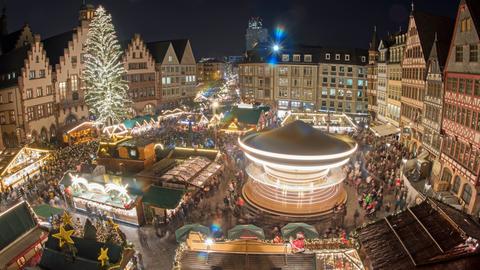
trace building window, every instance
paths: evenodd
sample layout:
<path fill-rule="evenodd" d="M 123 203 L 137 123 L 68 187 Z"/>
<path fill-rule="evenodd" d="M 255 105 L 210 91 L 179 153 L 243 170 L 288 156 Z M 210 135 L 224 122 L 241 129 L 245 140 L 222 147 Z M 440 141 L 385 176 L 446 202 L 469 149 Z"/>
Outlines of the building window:
<path fill-rule="evenodd" d="M 330 60 L 330 53 L 326 53 L 325 55 L 325 59 L 328 60 Z"/>
<path fill-rule="evenodd" d="M 304 55 L 304 61 L 307 62 L 311 62 L 312 60 L 312 55 Z"/>
<path fill-rule="evenodd" d="M 173 57 L 172 56 L 168 56 L 168 62 L 172 62 L 173 61 Z"/>
<path fill-rule="evenodd" d="M 289 61 L 289 55 L 287 54 L 282 54 L 282 61 L 285 62 Z"/>
<path fill-rule="evenodd" d="M 366 57 L 365 56 L 361 56 L 361 62 L 366 62 Z"/>
<path fill-rule="evenodd" d="M 29 88 L 31 89 L 26 89 L 26 98 L 29 99 L 33 98 L 33 89 Z"/>
<path fill-rule="evenodd" d="M 464 201 L 466 205 L 468 205 L 471 199 L 472 193 L 472 189 L 470 185 L 469 184 L 465 184 L 463 190 L 461 197 L 463 201 Z"/>
<path fill-rule="evenodd" d="M 279 107 L 283 108 L 287 108 L 288 106 L 288 104 L 289 102 L 285 100 L 282 100 L 278 101 L 278 103 Z"/>
<path fill-rule="evenodd" d="M 455 61 L 458 62 L 463 62 L 463 46 L 456 46 L 455 49 Z"/>
<path fill-rule="evenodd" d="M 38 118 L 42 118 L 44 116 L 43 113 L 44 115 L 44 110 L 43 105 L 39 105 L 38 107 L 37 105 L 37 114 Z"/>
<path fill-rule="evenodd" d="M 469 61 L 472 62 L 477 62 L 478 60 L 478 45 L 471 45 L 469 46 L 470 48 Z"/>
<path fill-rule="evenodd" d="M 48 95 L 51 95 L 52 93 L 52 85 L 47 85 L 46 88 L 46 93 L 44 94 Z"/>
<path fill-rule="evenodd" d="M 30 121 L 34 120 L 34 108 L 32 107 L 28 107 L 27 110 L 27 120 Z"/>
<path fill-rule="evenodd" d="M 61 100 L 66 98 L 66 82 L 60 82 L 59 85 L 59 96 Z"/>
<path fill-rule="evenodd" d="M 71 75 L 70 77 L 71 91 L 75 92 L 78 91 L 78 76 L 76 75 Z"/>
<path fill-rule="evenodd" d="M 350 55 L 349 54 L 345 54 L 345 61 L 350 61 Z"/>
<path fill-rule="evenodd" d="M 301 55 L 295 54 L 293 56 L 293 61 L 296 62 L 300 62 L 300 56 Z"/>
<path fill-rule="evenodd" d="M 451 181 L 452 177 L 452 175 L 448 169 L 444 169 L 443 175 L 442 176 L 441 181 L 447 182 L 449 183 Z"/>
<path fill-rule="evenodd" d="M 40 97 L 43 96 L 43 91 L 42 87 L 37 87 L 36 90 L 36 97 Z"/>
<path fill-rule="evenodd" d="M 453 183 L 451 191 L 456 194 L 458 193 L 460 186 L 461 181 L 460 180 L 459 176 L 456 176 Z"/>
<path fill-rule="evenodd" d="M 29 79 L 34 79 L 35 77 L 35 71 L 30 71 L 29 74 Z"/>
<path fill-rule="evenodd" d="M 41 69 L 40 71 L 39 69 L 39 78 L 45 78 L 45 69 Z"/>
<path fill-rule="evenodd" d="M 48 103 L 47 106 L 47 113 L 48 115 L 52 115 L 53 113 L 53 105 L 52 103 Z"/>
<path fill-rule="evenodd" d="M 77 63 L 77 56 L 72 56 L 71 58 L 71 62 L 74 67 Z"/>
<path fill-rule="evenodd" d="M 335 56 L 335 60 L 340 60 L 340 56 L 341 58 L 340 54 L 336 54 Z"/>
<path fill-rule="evenodd" d="M 13 111 L 10 111 L 9 118 L 10 116 L 10 123 L 15 123 L 16 120 L 15 111 L 11 110 Z"/>

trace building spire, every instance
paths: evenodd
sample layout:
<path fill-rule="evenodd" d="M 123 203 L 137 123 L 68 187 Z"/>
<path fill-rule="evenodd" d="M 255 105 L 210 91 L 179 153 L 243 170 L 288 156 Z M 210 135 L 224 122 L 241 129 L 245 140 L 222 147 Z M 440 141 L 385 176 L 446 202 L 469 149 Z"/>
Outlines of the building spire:
<path fill-rule="evenodd" d="M 434 42 L 438 42 L 438 38 L 437 33 L 435 30 L 435 35 Z"/>
<path fill-rule="evenodd" d="M 0 17 L 0 36 L 9 34 L 8 33 L 7 24 L 7 13 L 6 15 L 7 10 L 5 1 L 2 1 L 3 5 L 2 9 L 2 13 Z"/>
<path fill-rule="evenodd" d="M 413 14 L 414 10 L 414 0 L 412 0 L 411 3 L 411 11 Z"/>

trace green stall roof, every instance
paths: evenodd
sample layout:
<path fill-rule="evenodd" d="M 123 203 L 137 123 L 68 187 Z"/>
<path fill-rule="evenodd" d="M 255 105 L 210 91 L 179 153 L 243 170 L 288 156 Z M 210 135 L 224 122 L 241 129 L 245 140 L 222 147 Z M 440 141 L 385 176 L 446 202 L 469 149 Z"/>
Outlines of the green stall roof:
<path fill-rule="evenodd" d="M 33 228 L 37 225 L 35 220 L 27 203 L 26 202 L 22 202 L 0 214 L 0 251 L 7 247 L 10 244 Z"/>
<path fill-rule="evenodd" d="M 157 186 L 151 186 L 145 193 L 143 197 L 143 203 L 151 205 L 160 208 L 169 209 L 173 209 L 177 207 L 181 200 L 185 192 L 185 190 L 165 188 Z"/>

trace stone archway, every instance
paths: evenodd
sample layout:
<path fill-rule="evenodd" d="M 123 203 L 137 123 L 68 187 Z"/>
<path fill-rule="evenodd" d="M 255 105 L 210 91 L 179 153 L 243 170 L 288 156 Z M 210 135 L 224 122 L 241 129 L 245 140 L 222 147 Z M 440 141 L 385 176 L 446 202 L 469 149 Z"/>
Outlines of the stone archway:
<path fill-rule="evenodd" d="M 37 140 L 38 142 L 38 132 L 36 130 L 32 130 L 31 133 L 31 137 L 32 141 L 36 142 Z"/>
<path fill-rule="evenodd" d="M 42 127 L 41 131 L 40 132 L 40 141 L 44 143 L 49 142 L 50 137 L 49 134 L 49 133 L 45 127 Z"/>
<path fill-rule="evenodd" d="M 56 138 L 57 134 L 56 126 L 53 124 L 50 126 L 50 138 Z"/>
<path fill-rule="evenodd" d="M 66 118 L 65 121 L 65 125 L 67 125 L 75 123 L 78 121 L 76 116 L 74 114 L 70 113 Z"/>
<path fill-rule="evenodd" d="M 146 115 L 153 115 L 155 110 L 155 106 L 154 105 L 149 103 L 150 104 L 146 104 L 143 110 L 143 114 Z"/>

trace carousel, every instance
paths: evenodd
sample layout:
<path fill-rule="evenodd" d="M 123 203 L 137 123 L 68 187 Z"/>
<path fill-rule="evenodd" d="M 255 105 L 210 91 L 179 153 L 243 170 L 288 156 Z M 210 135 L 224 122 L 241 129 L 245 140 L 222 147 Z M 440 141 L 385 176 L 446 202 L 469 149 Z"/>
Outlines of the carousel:
<path fill-rule="evenodd" d="M 342 185 L 345 176 L 340 166 L 347 164 L 351 155 L 357 150 L 357 144 L 339 135 L 333 135 L 327 134 L 301 121 L 295 121 L 282 127 L 269 131 L 250 134 L 238 140 L 239 144 L 250 162 L 246 169 L 249 178 L 243 189 L 243 196 L 249 205 L 268 214 L 281 218 L 298 218 L 296 219 L 318 217 L 331 213 L 333 208 L 346 202 L 347 194 Z"/>

